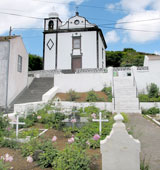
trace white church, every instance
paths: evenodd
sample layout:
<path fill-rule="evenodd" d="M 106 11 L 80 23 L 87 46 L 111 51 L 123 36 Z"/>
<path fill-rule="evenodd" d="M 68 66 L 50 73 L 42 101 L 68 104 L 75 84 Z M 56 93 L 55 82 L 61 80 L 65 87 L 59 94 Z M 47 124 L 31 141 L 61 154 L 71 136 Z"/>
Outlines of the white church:
<path fill-rule="evenodd" d="M 89 23 L 87 19 L 81 16 L 76 11 L 76 15 L 72 17 L 63 25 L 57 13 L 49 13 L 49 18 L 44 19 L 44 48 L 43 52 L 44 66 L 44 70 L 71 70 L 75 72 L 77 68 L 78 69 L 95 68 L 105 68 L 105 50 L 107 47 L 102 31 L 97 25 Z"/>

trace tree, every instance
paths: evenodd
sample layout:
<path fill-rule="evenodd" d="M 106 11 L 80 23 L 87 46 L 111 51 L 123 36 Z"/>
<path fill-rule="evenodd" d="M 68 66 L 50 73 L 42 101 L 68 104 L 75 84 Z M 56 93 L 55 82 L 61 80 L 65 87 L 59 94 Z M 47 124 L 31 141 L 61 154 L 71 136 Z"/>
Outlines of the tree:
<path fill-rule="evenodd" d="M 131 48 L 126 48 L 122 51 L 107 51 L 106 54 L 106 66 L 109 67 L 107 66 L 119 67 L 121 66 L 122 67 L 139 66 L 143 66 L 144 59 L 144 55 L 142 53 L 136 52 L 137 51 Z"/>
<path fill-rule="evenodd" d="M 43 68 L 43 60 L 40 56 L 32 54 L 29 54 L 29 71 L 40 70 L 44 69 Z"/>

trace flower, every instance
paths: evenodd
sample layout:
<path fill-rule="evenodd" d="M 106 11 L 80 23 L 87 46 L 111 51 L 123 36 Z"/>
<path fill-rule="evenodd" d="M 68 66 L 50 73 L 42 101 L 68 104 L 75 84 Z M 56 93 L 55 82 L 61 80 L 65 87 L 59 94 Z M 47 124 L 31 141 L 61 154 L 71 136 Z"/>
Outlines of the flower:
<path fill-rule="evenodd" d="M 11 156 L 9 156 L 8 161 L 11 162 L 13 161 L 13 157 Z"/>
<path fill-rule="evenodd" d="M 92 113 L 91 116 L 93 119 L 96 119 L 96 114 L 94 113 Z"/>
<path fill-rule="evenodd" d="M 10 131 L 12 129 L 9 127 L 8 126 L 7 131 Z"/>
<path fill-rule="evenodd" d="M 27 162 L 32 163 L 33 162 L 33 158 L 30 156 L 27 157 Z"/>
<path fill-rule="evenodd" d="M 70 143 L 70 144 L 74 142 L 74 137 L 72 137 L 68 139 L 68 143 Z"/>
<path fill-rule="evenodd" d="M 76 123 L 76 119 L 74 118 L 75 119 L 71 119 L 72 124 L 73 123 Z"/>
<path fill-rule="evenodd" d="M 53 135 L 52 142 L 56 142 L 57 138 L 58 137 L 54 136 Z"/>
<path fill-rule="evenodd" d="M 36 116 L 38 117 L 36 118 L 40 120 L 41 118 L 41 116 Z"/>
<path fill-rule="evenodd" d="M 85 144 L 90 145 L 90 142 L 88 141 L 85 142 L 87 143 Z"/>
<path fill-rule="evenodd" d="M 97 134 L 96 133 L 93 137 L 93 139 L 97 141 L 98 140 L 100 139 L 100 136 Z"/>
<path fill-rule="evenodd" d="M 2 156 L 1 155 L 1 159 L 7 162 L 12 162 L 13 161 L 13 157 L 11 156 L 7 153 L 7 155 L 6 153 L 4 157 Z"/>

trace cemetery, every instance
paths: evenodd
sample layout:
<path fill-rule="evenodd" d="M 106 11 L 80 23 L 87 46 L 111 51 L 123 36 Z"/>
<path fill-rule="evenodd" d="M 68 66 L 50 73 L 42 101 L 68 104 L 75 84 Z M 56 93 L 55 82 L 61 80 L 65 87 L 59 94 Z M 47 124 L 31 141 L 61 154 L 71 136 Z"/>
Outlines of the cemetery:
<path fill-rule="evenodd" d="M 47 169 L 78 169 L 81 167 L 80 169 L 102 169 L 102 159 L 104 159 L 101 154 L 103 153 L 103 146 L 100 151 L 100 149 L 102 141 L 109 135 L 112 129 L 113 124 L 117 121 L 122 121 L 123 117 L 117 119 L 115 115 L 110 112 L 106 110 L 101 110 L 93 105 L 83 108 L 79 108 L 73 107 L 67 114 L 62 110 L 60 106 L 55 106 L 54 100 L 37 112 L 33 112 L 24 117 L 17 115 L 17 118 L 15 122 L 9 121 L 7 116 L 3 117 L 2 115 L 0 118 L 1 123 L 0 130 L 0 150 L 1 156 L 7 154 L 12 155 L 10 156 L 14 159 L 10 161 L 6 161 L 1 158 L 0 161 L 0 166 L 6 168 L 7 166 L 12 167 L 17 170 L 22 169 L 34 169 L 38 170 L 42 168 Z M 25 139 L 25 135 L 29 136 L 29 133 L 33 135 L 29 141 L 21 142 L 17 139 L 21 139 L 22 135 Z M 26 134 L 21 134 L 21 130 L 26 128 L 30 129 L 34 128 L 34 131 L 29 132 Z M 16 135 L 9 139 L 3 136 L 9 135 L 12 131 L 16 131 Z M 46 130 L 42 132 L 42 136 L 37 131 L 44 129 Z M 127 122 L 127 115 L 123 114 L 125 122 Z M 15 164 L 17 159 L 23 163 L 19 164 Z M 136 146 L 139 148 L 137 154 L 140 152 L 140 146 Z M 140 167 L 140 162 L 138 161 L 138 165 L 134 165 Z M 126 139 L 128 134 L 126 130 Z M 136 156 L 138 160 L 140 159 Z"/>

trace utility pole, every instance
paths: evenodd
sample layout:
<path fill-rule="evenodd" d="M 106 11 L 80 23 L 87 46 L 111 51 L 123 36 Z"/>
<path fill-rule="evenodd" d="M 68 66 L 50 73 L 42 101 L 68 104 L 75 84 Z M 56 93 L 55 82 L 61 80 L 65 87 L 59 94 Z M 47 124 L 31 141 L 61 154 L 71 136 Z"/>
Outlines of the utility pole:
<path fill-rule="evenodd" d="M 12 27 L 10 26 L 9 32 L 9 36 L 13 35 L 12 34 Z"/>

